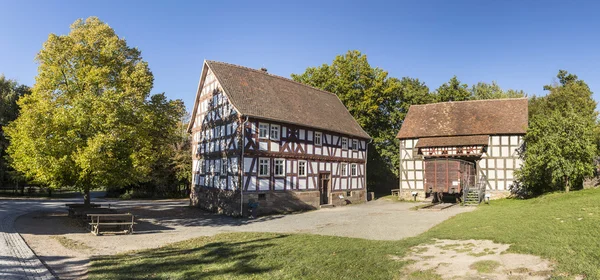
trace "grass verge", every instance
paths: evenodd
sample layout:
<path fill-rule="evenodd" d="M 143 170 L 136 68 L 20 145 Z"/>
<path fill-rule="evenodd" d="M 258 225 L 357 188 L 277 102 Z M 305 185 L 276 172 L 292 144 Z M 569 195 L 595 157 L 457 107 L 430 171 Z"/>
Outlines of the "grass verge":
<path fill-rule="evenodd" d="M 302 234 L 246 233 L 227 233 L 208 237 L 196 238 L 157 249 L 134 252 L 94 260 L 88 274 L 90 279 L 261 279 L 399 279 L 398 273 L 404 263 L 391 257 L 404 255 L 406 250 L 415 244 L 408 241 L 392 242 Z"/>

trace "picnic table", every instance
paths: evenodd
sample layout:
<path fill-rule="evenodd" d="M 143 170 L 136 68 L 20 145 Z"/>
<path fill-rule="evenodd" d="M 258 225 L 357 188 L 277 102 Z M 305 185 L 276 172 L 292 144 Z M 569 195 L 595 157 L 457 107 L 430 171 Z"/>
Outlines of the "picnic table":
<path fill-rule="evenodd" d="M 130 213 L 126 213 L 124 214 L 86 214 L 91 220 L 89 223 L 91 233 L 95 235 L 101 235 L 106 232 L 121 233 L 133 234 L 134 216 Z M 110 228 L 110 231 L 105 230 Z"/>

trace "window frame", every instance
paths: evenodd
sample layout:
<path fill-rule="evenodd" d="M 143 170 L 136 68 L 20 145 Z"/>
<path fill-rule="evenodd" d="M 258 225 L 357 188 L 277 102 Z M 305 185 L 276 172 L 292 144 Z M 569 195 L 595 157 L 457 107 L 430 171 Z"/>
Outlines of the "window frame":
<path fill-rule="evenodd" d="M 350 175 L 354 177 L 359 176 L 357 175 L 358 173 L 358 167 L 356 163 L 352 163 L 351 165 L 350 163 Z"/>
<path fill-rule="evenodd" d="M 269 139 L 270 135 L 270 131 L 269 124 L 267 123 L 259 123 L 258 126 L 258 139 Z M 266 126 L 265 131 L 266 131 L 265 136 L 261 136 L 261 132 L 263 127 L 261 126 Z"/>
<path fill-rule="evenodd" d="M 341 137 L 341 146 L 342 150 L 348 150 L 348 138 L 344 137 Z"/>
<path fill-rule="evenodd" d="M 348 168 L 347 163 L 340 163 L 340 176 L 348 176 Z"/>
<path fill-rule="evenodd" d="M 286 173 L 286 160 L 283 158 L 278 158 L 274 159 L 273 173 L 275 177 L 285 177 Z M 281 162 L 281 172 L 283 173 L 278 173 L 278 167 L 277 169 L 278 162 Z"/>
<path fill-rule="evenodd" d="M 314 133 L 314 137 L 313 141 L 315 146 L 322 146 L 322 133 L 320 132 L 315 131 Z M 319 139 L 318 144 L 316 139 Z"/>
<path fill-rule="evenodd" d="M 229 167 L 227 158 L 225 157 L 221 159 L 221 175 L 223 176 L 227 176 L 229 172 L 228 171 L 228 167 Z"/>
<path fill-rule="evenodd" d="M 307 161 L 305 160 L 299 160 L 298 163 L 298 177 L 307 177 Z M 300 164 L 303 163 L 304 165 L 304 172 L 302 175 L 300 172 Z"/>
<path fill-rule="evenodd" d="M 271 159 L 269 158 L 259 158 L 258 161 L 258 165 L 257 176 L 260 177 L 266 177 L 270 176 L 270 167 Z M 265 160 L 266 160 L 266 172 L 265 174 L 261 173 L 261 165 L 263 165 L 262 161 Z"/>
<path fill-rule="evenodd" d="M 359 145 L 358 144 L 358 139 L 352 139 L 352 150 L 358 150 Z"/>
<path fill-rule="evenodd" d="M 281 137 L 281 126 L 279 125 L 272 124 L 270 125 L 269 134 L 269 139 L 276 141 L 279 141 Z M 276 137 L 273 137 L 273 130 L 275 127 L 277 131 L 276 133 Z"/>

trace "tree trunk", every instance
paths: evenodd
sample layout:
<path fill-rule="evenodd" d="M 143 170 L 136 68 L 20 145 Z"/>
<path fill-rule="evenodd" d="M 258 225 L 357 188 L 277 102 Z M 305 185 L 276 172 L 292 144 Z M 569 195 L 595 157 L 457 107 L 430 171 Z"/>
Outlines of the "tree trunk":
<path fill-rule="evenodd" d="M 569 177 L 567 176 L 565 176 L 565 192 L 568 193 L 570 189 L 569 182 Z"/>
<path fill-rule="evenodd" d="M 84 204 L 86 205 L 90 205 L 90 192 L 89 187 L 86 187 L 84 190 Z"/>

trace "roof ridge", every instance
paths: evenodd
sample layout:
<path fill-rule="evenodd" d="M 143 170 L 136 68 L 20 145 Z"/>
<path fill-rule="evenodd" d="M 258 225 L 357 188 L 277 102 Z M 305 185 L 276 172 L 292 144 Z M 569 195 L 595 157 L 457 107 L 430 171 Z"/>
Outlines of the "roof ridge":
<path fill-rule="evenodd" d="M 217 63 L 227 65 L 244 69 L 256 72 L 262 74 L 281 79 L 301 85 L 310 88 L 317 90 L 321 92 L 337 96 L 337 95 L 331 92 L 326 91 L 300 82 L 295 81 L 292 79 L 273 74 L 256 69 L 240 65 L 230 63 L 211 60 L 206 60 L 206 62 L 211 63 Z"/>
<path fill-rule="evenodd" d="M 470 100 L 456 101 L 446 101 L 438 102 L 423 104 L 415 104 L 410 106 L 422 106 L 433 105 L 449 103 L 460 103 L 477 102 L 481 102 L 486 101 L 484 102 L 497 101 L 517 100 L 528 100 L 528 97 L 521 97 L 517 98 L 505 98 L 485 99 Z"/>

